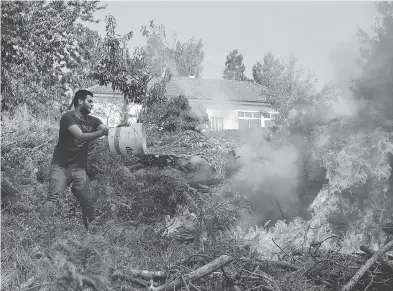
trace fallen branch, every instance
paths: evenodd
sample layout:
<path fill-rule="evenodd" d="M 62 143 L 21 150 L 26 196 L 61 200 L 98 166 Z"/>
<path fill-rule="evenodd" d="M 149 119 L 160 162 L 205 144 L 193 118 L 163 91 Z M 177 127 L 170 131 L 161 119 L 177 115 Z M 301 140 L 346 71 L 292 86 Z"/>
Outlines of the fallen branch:
<path fill-rule="evenodd" d="M 152 271 L 144 270 L 132 269 L 128 269 L 127 272 L 129 275 L 133 276 L 146 278 L 150 279 L 155 278 L 164 278 L 167 276 L 166 272 L 162 271 Z"/>
<path fill-rule="evenodd" d="M 112 277 L 115 278 L 125 279 L 133 283 L 145 288 L 149 286 L 149 282 L 146 281 L 141 279 L 134 278 L 130 276 L 125 275 L 123 272 L 117 270 L 113 273 Z"/>
<path fill-rule="evenodd" d="M 235 260 L 232 256 L 222 255 L 213 261 L 204 266 L 203 266 L 188 274 L 184 276 L 184 280 L 189 281 L 191 282 L 199 279 L 228 264 Z M 183 282 L 182 278 L 178 278 L 175 280 L 160 286 L 155 289 L 156 291 L 167 290 L 176 290 L 180 288 Z"/>
<path fill-rule="evenodd" d="M 245 271 L 250 274 L 258 277 L 263 278 L 274 284 L 274 285 L 278 291 L 282 291 L 280 289 L 273 279 L 267 274 L 263 272 L 263 274 L 259 273 L 255 273 L 247 270 L 246 269 L 242 269 Z M 265 287 L 266 289 L 266 286 Z"/>
<path fill-rule="evenodd" d="M 293 256 L 291 256 L 286 252 L 275 242 L 273 238 L 272 239 L 273 243 L 287 256 L 291 258 L 293 259 L 291 260 L 294 260 L 299 263 L 301 263 L 300 261 Z"/>
<path fill-rule="evenodd" d="M 212 260 L 213 258 L 207 255 L 203 254 L 197 254 L 199 253 L 191 255 L 188 259 L 187 259 L 180 263 L 183 264 L 184 264 L 190 261 L 192 258 L 197 257 L 203 257 L 203 258 Z"/>
<path fill-rule="evenodd" d="M 379 260 L 381 256 L 391 249 L 393 248 L 393 240 L 374 253 L 374 255 L 369 259 L 366 262 L 355 274 L 348 282 L 348 283 L 341 288 L 340 291 L 350 291 L 357 283 L 360 279 L 369 269 L 375 262 Z"/>
<path fill-rule="evenodd" d="M 239 260 L 252 264 L 267 265 L 265 266 L 273 265 L 281 268 L 286 269 L 293 271 L 296 271 L 300 268 L 290 263 L 283 261 L 276 261 L 264 260 L 256 258 L 252 259 L 244 257 L 243 257 L 239 259 Z"/>
<path fill-rule="evenodd" d="M 323 243 L 324 242 L 330 239 L 334 238 L 341 239 L 341 238 L 335 235 L 333 235 L 331 236 L 326 238 L 319 242 L 313 243 L 310 244 L 309 249 L 309 253 L 316 261 L 316 258 L 314 257 L 317 253 L 317 252 Z M 312 246 L 314 248 L 315 246 L 314 255 L 311 254 L 311 250 Z"/>
<path fill-rule="evenodd" d="M 383 254 L 379 259 L 380 262 L 386 267 L 393 271 L 393 263 L 388 261 L 384 256 Z M 361 245 L 360 248 L 360 250 L 366 253 L 370 256 L 374 255 L 376 253 L 368 247 L 363 245 Z"/>

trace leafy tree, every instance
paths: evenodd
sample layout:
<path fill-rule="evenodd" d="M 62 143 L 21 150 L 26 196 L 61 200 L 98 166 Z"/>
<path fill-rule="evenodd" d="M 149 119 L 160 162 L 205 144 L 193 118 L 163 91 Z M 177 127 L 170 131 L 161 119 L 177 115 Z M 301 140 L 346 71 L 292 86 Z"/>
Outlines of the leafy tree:
<path fill-rule="evenodd" d="M 118 90 L 123 93 L 124 97 L 123 116 L 123 122 L 127 122 L 127 103 L 131 102 L 137 104 L 148 106 L 155 102 L 164 100 L 164 94 L 165 85 L 170 79 L 169 69 L 167 67 L 170 57 L 171 52 L 166 43 L 165 27 L 161 24 L 158 28 L 151 20 L 149 27 L 143 26 L 141 29 L 142 34 L 146 39 L 146 45 L 141 47 L 135 47 L 134 51 L 131 55 L 127 47 L 127 42 L 134 36 L 132 31 L 122 36 L 115 33 L 116 21 L 112 15 L 108 15 L 105 20 L 106 24 L 106 35 L 102 44 L 102 54 L 98 55 L 92 71 L 91 77 L 97 81 L 101 85 L 111 85 L 113 90 Z"/>
<path fill-rule="evenodd" d="M 176 66 L 176 71 L 178 76 L 185 77 L 191 75 L 189 74 L 194 74 L 196 78 L 200 77 L 201 73 L 203 69 L 202 63 L 204 59 L 203 44 L 201 39 L 197 43 L 193 37 L 190 40 L 182 44 L 179 40 L 176 44 L 174 54 L 174 58 Z"/>
<path fill-rule="evenodd" d="M 227 55 L 225 65 L 226 66 L 223 73 L 223 78 L 229 80 L 234 80 L 243 81 L 247 79 L 245 75 L 244 76 L 245 66 L 243 63 L 243 55 L 239 53 L 237 49 L 235 49 Z"/>
<path fill-rule="evenodd" d="M 273 54 L 267 53 L 264 57 L 263 66 L 259 61 L 254 65 L 252 69 L 253 75 L 253 80 L 257 83 L 269 88 L 273 85 L 276 78 L 278 78 L 283 71 L 284 67 L 279 60 L 274 58 Z"/>
<path fill-rule="evenodd" d="M 98 1 L 71 1 L 67 2 L 59 1 L 21 1 L 17 2 L 9 1 L 1 1 L 2 42 L 1 73 L 2 110 L 11 110 L 19 104 L 24 103 L 35 107 L 39 104 L 47 104 L 48 100 L 54 100 L 63 87 L 59 81 L 64 75 L 69 74 L 65 80 L 70 80 L 71 72 L 81 68 L 88 57 L 88 50 L 92 49 L 86 45 L 87 40 L 80 37 L 87 34 L 88 29 L 83 26 L 79 21 L 95 21 L 93 16 L 94 12 L 105 7 L 98 6 Z"/>
<path fill-rule="evenodd" d="M 100 85 L 106 85 L 111 84 L 113 89 L 121 91 L 124 95 L 125 100 L 128 100 L 138 104 L 144 103 L 151 93 L 148 86 L 150 82 L 161 78 L 165 72 L 169 51 L 166 45 L 165 38 L 165 30 L 163 26 L 156 27 L 152 20 L 149 27 L 145 26 L 141 28 L 142 35 L 146 37 L 147 44 L 142 47 L 136 47 L 131 55 L 126 46 L 127 42 L 132 38 L 133 32 L 131 31 L 123 36 L 119 36 L 115 31 L 116 25 L 116 21 L 114 17 L 110 15 L 106 19 L 106 36 L 103 41 L 103 53 L 99 55 L 95 66 L 93 70 L 92 77 L 98 81 Z"/>
<path fill-rule="evenodd" d="M 327 95 L 329 95 L 333 92 L 332 88 L 326 87 L 320 92 L 316 89 L 316 83 L 317 79 L 311 74 L 297 65 L 298 59 L 293 55 L 286 60 L 281 61 L 279 68 L 280 73 L 269 80 L 269 87 L 265 87 L 263 92 L 267 97 L 267 99 L 280 114 L 275 115 L 276 122 L 283 125 L 288 125 L 289 119 L 289 112 L 294 108 L 297 101 L 302 100 L 315 104 L 327 99 Z"/>
<path fill-rule="evenodd" d="M 149 26 L 142 26 L 141 31 L 142 35 L 146 38 L 146 45 L 139 47 L 135 47 L 132 53 L 129 52 L 126 45 L 133 35 L 132 31 L 123 36 L 118 35 L 115 31 L 116 25 L 116 21 L 114 17 L 110 15 L 106 18 L 106 36 L 103 41 L 102 46 L 102 54 L 99 55 L 92 72 L 92 77 L 101 85 L 106 85 L 111 84 L 113 90 L 118 90 L 123 93 L 125 102 L 124 109 L 124 119 L 127 119 L 126 106 L 128 102 L 142 105 L 142 116 L 154 103 L 161 103 L 167 101 L 164 95 L 166 83 L 176 71 L 188 75 L 190 70 L 196 69 L 199 75 L 201 68 L 201 63 L 203 59 L 202 42 L 195 43 L 193 39 L 184 44 L 177 42 L 174 46 L 170 46 L 167 41 L 165 29 L 163 25 L 156 26 L 152 20 Z"/>
<path fill-rule="evenodd" d="M 369 100 L 373 102 L 375 107 L 380 112 L 387 118 L 392 119 L 393 117 L 393 38 L 393 2 L 385 2 L 377 2 L 377 10 L 380 14 L 380 18 L 372 28 L 376 36 L 371 38 L 363 29 L 358 28 L 358 36 L 361 43 L 363 45 L 360 51 L 361 58 L 360 63 L 363 73 L 362 77 L 354 80 L 352 90 L 356 98 Z"/>

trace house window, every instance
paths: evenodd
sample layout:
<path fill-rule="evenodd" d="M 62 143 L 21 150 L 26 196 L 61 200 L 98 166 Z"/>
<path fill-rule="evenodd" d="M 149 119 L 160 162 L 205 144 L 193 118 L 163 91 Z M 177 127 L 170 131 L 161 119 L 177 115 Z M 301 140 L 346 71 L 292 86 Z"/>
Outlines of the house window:
<path fill-rule="evenodd" d="M 239 129 L 250 128 L 256 128 L 261 127 L 261 114 L 258 112 L 250 112 L 238 111 L 238 121 Z"/>
<path fill-rule="evenodd" d="M 263 112 L 262 115 L 265 119 L 271 119 L 271 113 L 265 112 Z"/>
<path fill-rule="evenodd" d="M 258 112 L 250 112 L 238 111 L 238 117 L 241 118 L 254 118 L 256 119 L 261 117 L 261 114 Z"/>
<path fill-rule="evenodd" d="M 211 128 L 214 132 L 215 131 L 223 130 L 223 117 L 211 117 Z"/>

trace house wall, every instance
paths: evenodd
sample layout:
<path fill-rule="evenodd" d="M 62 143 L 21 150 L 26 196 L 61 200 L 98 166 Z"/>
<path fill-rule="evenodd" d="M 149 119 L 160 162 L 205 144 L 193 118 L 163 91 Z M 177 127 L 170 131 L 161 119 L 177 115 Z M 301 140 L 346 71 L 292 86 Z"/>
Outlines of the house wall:
<path fill-rule="evenodd" d="M 259 104 L 250 104 L 231 102 L 205 102 L 197 100 L 190 100 L 191 107 L 194 104 L 202 104 L 206 110 L 211 122 L 213 117 L 219 117 L 223 118 L 223 130 L 230 129 L 239 129 L 239 122 L 238 111 L 251 112 L 256 112 L 265 111 L 270 113 L 275 111 L 270 106 Z M 94 102 L 94 106 L 91 114 L 101 119 L 103 123 L 110 127 L 114 127 L 120 124 L 122 107 L 124 103 L 123 98 L 118 96 L 111 96 L 95 94 Z M 134 123 L 136 122 L 138 113 L 141 109 L 141 105 L 128 104 L 129 122 Z M 261 117 L 261 127 L 267 127 L 271 126 L 270 118 Z"/>
<path fill-rule="evenodd" d="M 213 117 L 223 117 L 223 130 L 230 129 L 239 129 L 239 122 L 238 111 L 251 112 L 255 112 L 257 113 L 261 111 L 274 112 L 274 111 L 270 106 L 258 104 L 231 103 L 225 102 L 226 103 L 204 102 L 194 100 L 190 100 L 190 104 L 202 104 L 206 110 L 209 116 L 211 123 Z M 271 120 L 271 118 L 267 118 L 261 117 L 261 127 L 269 126 L 267 121 Z"/>

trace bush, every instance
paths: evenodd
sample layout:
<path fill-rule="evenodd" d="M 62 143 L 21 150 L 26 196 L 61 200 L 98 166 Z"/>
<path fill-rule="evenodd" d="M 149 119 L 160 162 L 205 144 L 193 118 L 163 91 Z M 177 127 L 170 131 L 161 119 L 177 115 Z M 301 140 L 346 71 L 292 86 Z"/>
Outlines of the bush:
<path fill-rule="evenodd" d="M 1 157 L 2 183 L 2 207 L 6 207 L 16 202 L 21 210 L 26 207 L 30 207 L 39 203 L 41 191 L 36 194 L 33 191 L 41 187 L 40 184 L 46 181 L 54 147 L 57 141 L 58 129 L 58 125 L 53 123 L 51 119 L 42 118 L 38 119 L 31 115 L 30 112 L 22 110 L 16 110 L 13 116 L 5 112 L 2 116 L 2 140 Z"/>
<path fill-rule="evenodd" d="M 154 103 L 150 108 L 146 108 L 141 120 L 146 124 L 153 124 L 157 126 L 162 130 L 172 132 L 180 130 L 197 130 L 207 125 L 209 121 L 208 116 L 205 109 L 198 105 L 191 105 L 186 97 L 182 95 L 160 103 Z"/>

